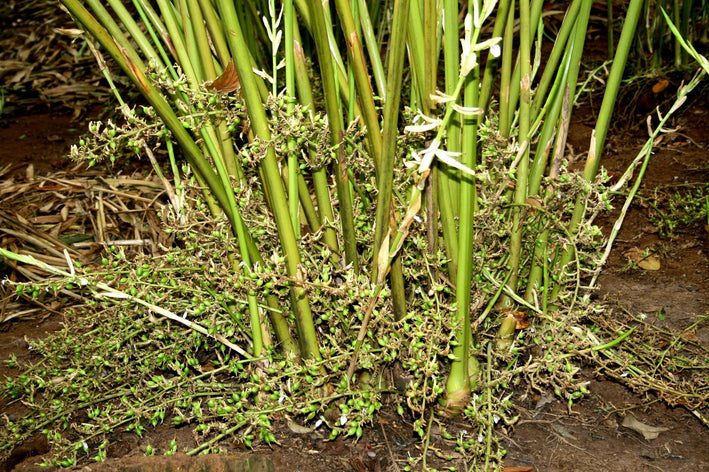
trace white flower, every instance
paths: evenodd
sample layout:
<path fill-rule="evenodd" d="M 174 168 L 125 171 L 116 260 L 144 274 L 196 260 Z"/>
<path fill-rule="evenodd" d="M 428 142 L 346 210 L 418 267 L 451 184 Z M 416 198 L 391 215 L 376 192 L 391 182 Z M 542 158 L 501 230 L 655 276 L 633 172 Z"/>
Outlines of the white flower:
<path fill-rule="evenodd" d="M 461 54 L 461 68 L 460 72 L 461 76 L 467 76 L 470 72 L 477 64 L 476 55 L 471 46 L 472 38 L 472 23 L 473 19 L 471 14 L 469 13 L 465 16 L 464 26 L 465 34 L 461 42 L 462 53 Z"/>

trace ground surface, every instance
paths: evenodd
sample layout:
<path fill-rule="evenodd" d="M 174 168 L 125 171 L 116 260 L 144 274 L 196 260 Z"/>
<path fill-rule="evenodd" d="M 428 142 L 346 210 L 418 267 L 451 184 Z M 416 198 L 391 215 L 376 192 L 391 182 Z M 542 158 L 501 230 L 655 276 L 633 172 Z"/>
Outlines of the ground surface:
<path fill-rule="evenodd" d="M 539 399 L 531 398 L 518 406 L 521 419 L 518 424 L 504 432 L 508 466 L 533 466 L 538 471 L 628 470 L 694 471 L 709 470 L 709 432 L 686 408 L 669 408 L 651 394 L 635 394 L 619 383 L 597 376 L 590 365 L 585 373 L 591 381 L 590 395 L 569 411 L 563 402 L 555 400 L 540 410 L 535 408 Z M 600 279 L 598 296 L 611 305 L 650 315 L 664 312 L 662 323 L 680 329 L 689 325 L 699 316 L 709 314 L 709 250 L 706 230 L 699 223 L 677 228 L 674 237 L 661 237 L 649 219 L 649 205 L 640 200 L 630 210 L 609 263 Z M 395 414 L 383 412 L 379 423 L 357 444 L 346 441 L 329 443 L 316 436 L 294 434 L 283 424 L 279 429 L 279 446 L 269 449 L 262 447 L 230 462 L 224 457 L 189 459 L 185 457 L 143 458 L 143 450 L 148 442 L 157 448 L 175 438 L 184 447 L 194 446 L 189 430 L 159 426 L 142 438 L 129 434 L 115 436 L 107 464 L 91 465 L 90 470 L 165 470 L 176 463 L 192 465 L 194 471 L 206 466 L 211 470 L 391 470 L 390 449 L 401 467 L 408 451 L 415 455 L 418 443 Z M 0 140 L 3 144 L 0 165 L 12 167 L 4 178 L 27 179 L 28 166 L 33 165 L 35 174 L 72 166 L 62 157 L 83 126 L 66 115 L 42 114 L 7 118 L 0 127 Z M 660 146 L 649 167 L 642 192 L 643 198 L 652 199 L 656 190 L 667 193 L 689 184 L 707 182 L 709 136 L 701 123 L 709 122 L 708 107 L 695 106 L 680 117 L 681 133 Z M 0 360 L 5 361 L 12 353 L 22 360 L 30 357 L 26 339 L 34 339 L 61 326 L 62 316 L 40 313 L 3 322 L 0 326 Z M 644 138 L 641 132 L 631 130 L 612 138 L 607 166 L 612 170 L 620 170 L 634 157 Z M 46 440 L 37 436 L 13 456 L 12 462 L 22 462 L 18 470 L 32 469 L 47 449 Z M 651 248 L 661 262 L 661 270 L 651 271 L 630 267 L 625 252 L 634 247 Z M 620 425 L 628 413 L 649 425 L 668 428 L 655 440 L 646 440 L 640 434 Z M 579 121 L 572 129 L 572 145 L 581 150 L 591 127 Z M 21 405 L 0 401 L 0 415 L 15 415 L 21 411 Z M 709 328 L 705 323 L 694 333 L 704 346 L 709 346 Z M 17 374 L 3 362 L 0 366 L 0 376 Z M 437 445 L 443 453 L 450 452 L 453 446 L 440 439 Z M 608 216 L 602 224 L 609 227 L 613 220 Z"/>
<path fill-rule="evenodd" d="M 624 385 L 597 372 L 590 364 L 583 372 L 590 382 L 590 393 L 570 411 L 565 403 L 553 398 L 547 404 L 543 395 L 521 399 L 516 406 L 521 420 L 514 426 L 500 431 L 508 452 L 505 466 L 538 471 L 709 471 L 709 430 L 683 406 L 669 407 L 652 392 L 634 393 Z M 678 130 L 664 139 L 652 159 L 641 192 L 641 198 L 631 207 L 613 253 L 599 281 L 598 300 L 604 300 L 615 313 L 623 309 L 637 316 L 645 313 L 652 322 L 681 331 L 709 312 L 709 236 L 701 221 L 679 226 L 672 236 L 661 236 L 655 220 L 650 218 L 653 205 L 663 205 L 662 198 L 689 186 L 709 182 L 709 103 L 694 99 L 673 125 Z M 165 471 L 169 470 L 252 471 L 357 471 L 402 470 L 408 455 L 420 455 L 420 443 L 398 416 L 385 408 L 378 421 L 357 444 L 350 441 L 327 442 L 315 434 L 295 434 L 283 420 L 276 428 L 277 445 L 245 451 L 226 440 L 221 446 L 233 455 L 190 458 L 183 456 L 144 458 L 146 443 L 164 451 L 171 440 L 176 440 L 182 450 L 196 445 L 189 428 L 175 428 L 165 425 L 147 430 L 143 438 L 127 433 L 113 436 L 106 463 L 83 465 L 81 470 Z M 0 178 L 31 183 L 33 176 L 71 169 L 73 164 L 64 159 L 70 145 L 86 127 L 82 113 L 52 114 L 53 107 L 43 106 L 44 112 L 25 115 L 15 107 L 12 117 L 0 116 Z M 43 310 L 22 314 L 17 306 L 9 304 L 9 292 L 0 301 L 0 379 L 20 373 L 4 362 L 13 354 L 21 361 L 33 358 L 26 341 L 39 338 L 62 327 L 62 315 Z M 605 167 L 612 171 L 622 171 L 635 156 L 645 139 L 643 115 L 630 113 L 623 117 L 623 126 L 612 131 Z M 37 466 L 49 448 L 45 438 L 36 436 L 15 452 L 0 470 L 49 470 Z M 593 122 L 593 113 L 577 113 L 569 137 L 571 147 L 579 154 L 587 149 Z M 628 252 L 634 248 L 651 251 L 661 263 L 659 271 L 644 270 L 629 262 Z M 621 426 L 629 414 L 648 425 L 668 428 L 650 441 L 634 430 Z M 22 412 L 22 405 L 0 398 L 0 428 Z M 442 455 L 453 455 L 453 444 L 434 434 L 432 448 Z M 703 347 L 709 347 L 709 323 L 703 323 L 692 333 Z M 461 466 L 460 461 L 442 462 L 432 454 L 431 461 L 436 467 Z M 610 229 L 614 214 L 600 220 L 606 234 Z M 0 194 L 0 210 L 15 210 L 3 206 L 4 196 Z M 466 428 L 462 423 L 453 425 L 454 431 Z"/>

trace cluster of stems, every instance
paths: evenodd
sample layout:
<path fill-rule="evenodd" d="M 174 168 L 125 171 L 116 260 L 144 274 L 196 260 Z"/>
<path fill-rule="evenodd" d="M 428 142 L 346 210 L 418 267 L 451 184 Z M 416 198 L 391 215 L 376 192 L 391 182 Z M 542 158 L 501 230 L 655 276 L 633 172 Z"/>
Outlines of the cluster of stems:
<path fill-rule="evenodd" d="M 316 361 L 320 352 L 298 246 L 302 226 L 317 234 L 336 262 L 356 274 L 368 273 L 375 296 L 388 283 L 396 320 L 408 315 L 406 286 L 400 255 L 413 220 L 423 213 L 428 221 L 430 251 L 444 250 L 449 261 L 447 279 L 455 286 L 455 312 L 450 314 L 457 339 L 447 387 L 446 404 L 455 410 L 466 404 L 471 387 L 473 333 L 470 320 L 472 280 L 485 268 L 473 267 L 479 172 L 489 164 L 480 153 L 479 125 L 490 117 L 497 116 L 499 131 L 517 151 L 509 173 L 512 188 L 506 215 L 509 222 L 508 251 L 504 258 L 505 274 L 493 301 L 500 310 L 523 304 L 545 312 L 562 286 L 560 274 L 575 257 L 573 237 L 585 217 L 583 195 L 565 229 L 570 238 L 566 245 L 550 244 L 551 229 L 532 228 L 541 235 L 532 247 L 525 247 L 525 212 L 535 203 L 552 197 L 549 182 L 558 178 L 593 0 L 573 0 L 568 7 L 548 57 L 541 58 L 542 43 L 549 40 L 543 24 L 543 0 L 433 0 L 353 1 L 259 0 L 236 2 L 229 0 L 133 0 L 130 12 L 120 0 L 61 0 L 73 16 L 134 83 L 170 131 L 200 183 L 213 213 L 226 215 L 239 244 L 232 265 L 247 278 L 267 266 L 254 241 L 234 196 L 249 182 L 237 156 L 244 142 L 233 137 L 221 113 L 203 115 L 190 98 L 229 73 L 238 76 L 238 93 L 245 104 L 250 124 L 246 139 L 266 144 L 258 170 L 263 190 L 276 226 L 290 291 L 290 307 L 282 307 L 278 297 L 249 292 L 247 307 L 251 322 L 252 356 L 260 356 L 273 334 L 282 349 Z M 303 152 L 291 138 L 286 156 L 278 156 L 271 144 L 273 131 L 267 106 L 269 95 L 285 95 L 290 111 L 297 105 L 326 114 L 331 142 L 329 166 L 304 167 L 302 153 L 324 152 L 311 147 Z M 343 134 L 353 121 L 360 126 L 375 175 L 377 193 L 370 253 L 358 253 L 354 219 L 358 185 L 350 168 L 350 152 Z M 643 2 L 630 0 L 583 177 L 591 182 L 595 178 L 622 74 Z M 400 150 L 402 99 L 430 125 L 410 128 L 417 132 L 436 132 L 426 149 L 413 150 L 417 160 L 412 184 L 404 197 L 395 191 L 395 176 L 402 171 L 408 149 Z M 148 66 L 166 72 L 175 82 L 184 74 L 184 90 L 165 95 L 147 75 Z M 291 329 L 283 313 L 293 312 L 296 329 Z"/>

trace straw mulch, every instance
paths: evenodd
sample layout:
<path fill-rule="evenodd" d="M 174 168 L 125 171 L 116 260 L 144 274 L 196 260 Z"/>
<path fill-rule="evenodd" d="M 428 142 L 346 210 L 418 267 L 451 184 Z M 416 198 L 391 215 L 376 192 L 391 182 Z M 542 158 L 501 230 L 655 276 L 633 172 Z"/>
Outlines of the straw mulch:
<path fill-rule="evenodd" d="M 11 0 L 0 2 L 0 116 L 31 111 L 70 109 L 78 118 L 89 108 L 107 97 L 110 92 L 85 41 L 80 37 L 75 40 L 69 33 L 76 27 L 71 18 L 60 6 L 58 0 L 30 0 L 22 1 Z"/>
<path fill-rule="evenodd" d="M 99 262 L 102 251 L 108 246 L 123 246 L 126 251 L 153 251 L 160 243 L 169 244 L 157 216 L 158 207 L 162 205 L 163 187 L 159 182 L 143 177 L 107 178 L 105 172 L 76 166 L 69 170 L 45 176 L 34 176 L 31 171 L 21 178 L 9 177 L 11 166 L 0 170 L 0 246 L 16 253 L 31 256 L 61 270 L 71 272 L 70 263 L 91 264 Z M 23 295 L 30 304 L 15 299 L 15 288 L 3 283 L 0 287 L 0 323 L 13 319 L 41 316 L 58 311 L 65 304 L 82 298 L 68 290 L 63 290 L 61 297 L 48 297 L 45 305 L 40 296 L 29 300 L 29 295 Z M 36 267 L 7 260 L 0 260 L 0 279 L 41 282 L 47 280 L 48 273 Z"/>

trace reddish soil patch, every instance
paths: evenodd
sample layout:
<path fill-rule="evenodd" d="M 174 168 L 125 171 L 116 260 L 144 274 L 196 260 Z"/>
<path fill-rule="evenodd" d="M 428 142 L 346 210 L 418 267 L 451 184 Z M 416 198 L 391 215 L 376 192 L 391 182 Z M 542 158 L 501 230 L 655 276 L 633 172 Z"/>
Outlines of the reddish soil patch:
<path fill-rule="evenodd" d="M 26 174 L 29 164 L 33 165 L 31 171 L 38 175 L 51 173 L 64 168 L 72 162 L 66 158 L 70 145 L 82 134 L 86 132 L 86 124 L 73 120 L 71 116 L 64 114 L 38 114 L 40 115 L 19 116 L 4 118 L 0 122 L 0 170 L 10 166 L 9 173 L 4 178 L 21 176 Z"/>

